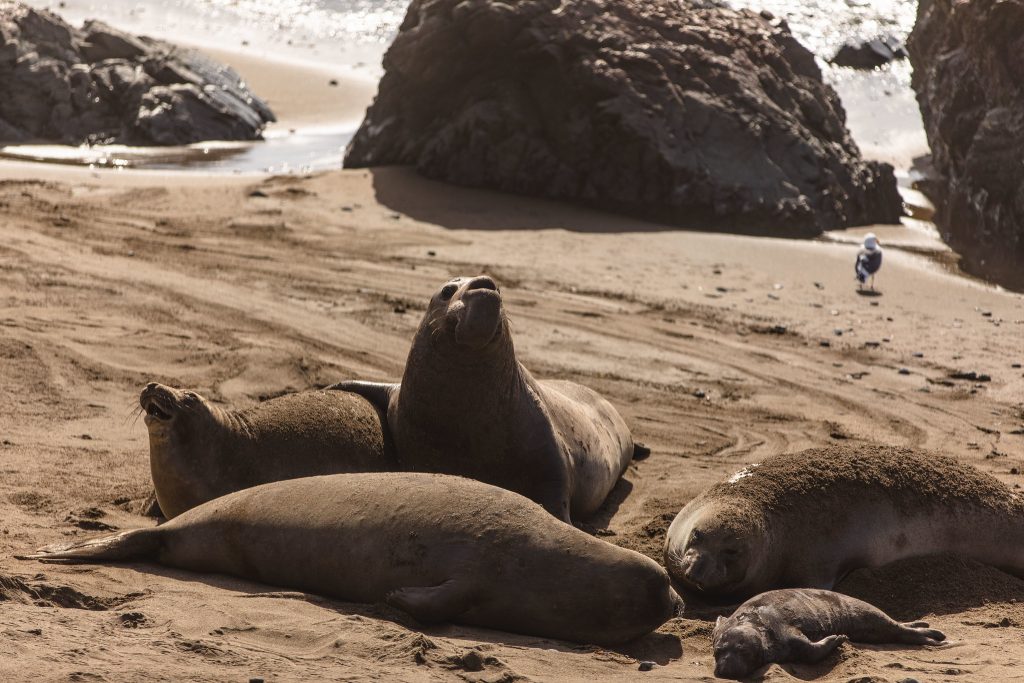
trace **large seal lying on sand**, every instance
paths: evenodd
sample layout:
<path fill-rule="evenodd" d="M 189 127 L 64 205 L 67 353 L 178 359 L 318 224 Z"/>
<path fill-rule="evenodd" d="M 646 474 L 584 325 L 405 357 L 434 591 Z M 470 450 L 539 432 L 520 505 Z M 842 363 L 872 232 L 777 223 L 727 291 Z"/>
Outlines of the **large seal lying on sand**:
<path fill-rule="evenodd" d="M 203 572 L 217 572 L 356 602 L 388 601 L 423 622 L 452 621 L 545 637 L 600 644 L 622 643 L 649 633 L 673 615 L 680 602 L 664 569 L 644 555 L 606 543 L 553 518 L 537 505 L 516 493 L 464 478 L 422 473 L 368 473 L 316 477 L 278 482 L 240 491 L 201 505 L 160 526 L 121 533 L 21 558 L 71 562 L 94 562 L 149 559 L 167 566 Z"/>
<path fill-rule="evenodd" d="M 846 640 L 866 643 L 937 644 L 946 638 L 941 632 L 927 628 L 929 624 L 922 622 L 900 624 L 875 607 L 860 600 L 830 591 L 811 589 L 788 589 L 767 592 L 748 600 L 728 619 L 719 618 L 712 635 L 716 677 L 738 679 L 747 677 L 762 666 L 772 663 L 821 661 Z"/>
<path fill-rule="evenodd" d="M 248 410 L 236 411 L 218 408 L 196 393 L 151 383 L 142 391 L 140 399 L 149 433 L 151 467 L 157 498 L 164 515 L 169 519 L 195 506 L 228 493 L 272 481 L 325 474 L 393 470 L 398 466 L 385 445 L 381 415 L 361 396 L 339 391 L 315 391 L 295 393 L 266 401 Z"/>
<path fill-rule="evenodd" d="M 1018 495 L 993 477 L 951 458 L 907 449 L 876 447 L 815 449 L 766 459 L 762 464 L 751 466 L 702 493 L 682 509 L 668 530 L 664 559 L 672 576 L 691 589 L 718 596 L 745 597 L 775 588 L 797 587 L 830 588 L 849 571 L 861 567 L 876 567 L 904 558 L 942 553 L 960 554 L 1018 575 L 1024 575 L 1024 505 Z"/>
<path fill-rule="evenodd" d="M 569 381 L 537 381 L 517 360 L 500 293 L 491 277 L 454 278 L 436 292 L 414 337 L 401 385 L 346 381 L 332 387 L 362 394 L 387 413 L 388 427 L 403 469 L 457 474 L 500 486 L 527 496 L 564 521 L 586 517 L 598 509 L 635 454 L 630 430 L 613 406 L 594 391 Z"/>

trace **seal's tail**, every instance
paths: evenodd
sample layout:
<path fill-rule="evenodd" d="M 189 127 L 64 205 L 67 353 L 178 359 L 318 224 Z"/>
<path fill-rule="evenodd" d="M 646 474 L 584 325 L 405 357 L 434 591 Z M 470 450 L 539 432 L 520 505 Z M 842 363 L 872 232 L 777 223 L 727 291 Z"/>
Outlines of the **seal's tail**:
<path fill-rule="evenodd" d="M 112 535 L 72 544 L 48 547 L 27 555 L 15 555 L 16 559 L 58 563 L 89 563 L 154 558 L 161 545 L 160 535 L 158 529 L 150 528 L 127 531 Z"/>
<path fill-rule="evenodd" d="M 633 453 L 632 458 L 635 460 L 643 460 L 651 455 L 651 449 L 639 442 L 633 442 Z"/>

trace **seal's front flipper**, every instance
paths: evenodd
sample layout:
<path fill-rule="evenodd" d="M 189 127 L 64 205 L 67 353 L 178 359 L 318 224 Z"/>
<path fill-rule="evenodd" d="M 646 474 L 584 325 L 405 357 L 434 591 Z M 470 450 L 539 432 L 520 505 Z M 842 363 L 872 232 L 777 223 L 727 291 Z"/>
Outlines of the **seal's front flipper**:
<path fill-rule="evenodd" d="M 328 386 L 325 390 L 345 391 L 361 395 L 377 408 L 383 415 L 387 414 L 391 397 L 401 386 L 397 383 L 383 383 L 359 381 L 344 381 Z"/>
<path fill-rule="evenodd" d="M 790 643 L 791 651 L 798 661 L 813 663 L 821 661 L 827 657 L 841 645 L 849 640 L 846 635 L 832 635 L 815 642 L 811 641 L 801 634 Z"/>
<path fill-rule="evenodd" d="M 469 593 L 459 584 L 453 580 L 449 580 L 436 586 L 401 588 L 388 593 L 384 601 L 407 612 L 420 622 L 426 623 L 450 621 L 467 611 L 471 605 Z"/>
<path fill-rule="evenodd" d="M 160 530 L 156 528 L 133 530 L 73 544 L 46 548 L 30 555 L 15 555 L 15 559 L 57 563 L 99 563 L 109 561 L 139 560 L 155 558 L 161 546 Z"/>

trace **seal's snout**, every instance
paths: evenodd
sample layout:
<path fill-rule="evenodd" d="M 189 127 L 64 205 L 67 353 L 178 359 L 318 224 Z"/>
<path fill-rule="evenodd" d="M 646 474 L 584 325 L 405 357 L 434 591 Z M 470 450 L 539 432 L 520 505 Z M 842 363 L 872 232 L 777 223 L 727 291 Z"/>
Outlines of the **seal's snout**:
<path fill-rule="evenodd" d="M 173 389 L 157 383 L 151 382 L 145 387 L 140 396 L 140 404 L 146 415 L 145 422 L 149 424 L 171 420 L 177 401 L 176 393 Z"/>
<path fill-rule="evenodd" d="M 478 276 L 471 279 L 464 287 L 461 294 L 449 309 L 450 313 L 457 316 L 456 341 L 461 345 L 472 348 L 482 348 L 495 338 L 502 321 L 502 309 L 501 298 L 495 281 L 487 276 Z"/>
<path fill-rule="evenodd" d="M 483 289 L 489 290 L 497 292 L 498 288 L 497 285 L 493 279 L 487 276 L 478 276 L 471 279 L 469 283 L 465 286 L 467 292 L 472 290 Z"/>

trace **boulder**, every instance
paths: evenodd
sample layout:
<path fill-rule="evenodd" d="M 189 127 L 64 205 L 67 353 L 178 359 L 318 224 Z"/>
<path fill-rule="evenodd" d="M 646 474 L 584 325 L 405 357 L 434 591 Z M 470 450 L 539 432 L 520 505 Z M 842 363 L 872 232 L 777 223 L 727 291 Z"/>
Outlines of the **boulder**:
<path fill-rule="evenodd" d="M 414 0 L 384 61 L 385 73 L 375 100 L 346 151 L 345 166 L 414 165 L 425 176 L 465 185 L 573 201 L 682 226 L 771 234 L 818 235 L 822 230 L 859 224 L 898 222 L 902 208 L 891 166 L 863 161 L 845 126 L 845 114 L 833 89 L 824 84 L 812 54 L 795 40 L 785 23 L 763 14 L 677 0 Z"/>
<path fill-rule="evenodd" d="M 182 49 L 161 41 L 136 37 L 96 21 L 87 21 L 81 30 L 71 27 L 51 12 L 34 10 L 19 2 L 0 3 L 0 144 L 31 142 L 84 143 L 118 143 L 138 145 L 183 145 L 205 140 L 260 140 L 264 126 L 275 119 L 270 109 L 247 89 L 238 73 L 194 51 Z"/>
<path fill-rule="evenodd" d="M 974 0 L 965 3 L 948 0 L 921 0 L 916 24 L 908 42 L 913 70 L 913 82 L 932 153 L 932 162 L 942 179 L 931 193 L 937 209 L 935 220 L 947 241 L 965 257 L 968 268 L 995 277 L 1010 276 L 1014 285 L 1024 285 L 1024 101 L 1024 0 Z"/>
<path fill-rule="evenodd" d="M 875 69 L 893 61 L 901 60 L 907 58 L 908 54 L 904 45 L 899 39 L 891 35 L 885 35 L 866 40 L 852 40 L 842 45 L 830 61 L 833 65 L 866 70 Z"/>

